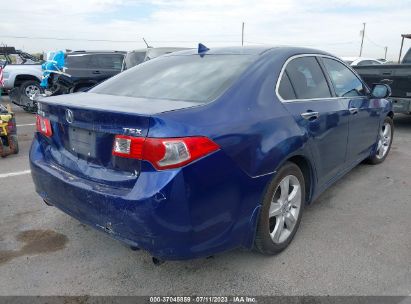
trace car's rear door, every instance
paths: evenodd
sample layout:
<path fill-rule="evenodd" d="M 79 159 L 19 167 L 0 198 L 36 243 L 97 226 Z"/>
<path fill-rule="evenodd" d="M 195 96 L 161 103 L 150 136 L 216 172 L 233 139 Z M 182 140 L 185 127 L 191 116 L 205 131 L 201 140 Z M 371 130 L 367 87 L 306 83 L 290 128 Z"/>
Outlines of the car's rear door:
<path fill-rule="evenodd" d="M 348 100 L 336 99 L 333 95 L 330 85 L 315 55 L 299 55 L 290 59 L 283 69 L 279 84 L 277 86 L 277 92 L 284 105 L 293 116 L 300 127 L 304 130 L 308 137 L 308 143 L 313 156 L 317 173 L 319 186 L 324 186 L 338 174 L 342 169 L 346 160 L 346 154 L 349 124 Z"/>
<path fill-rule="evenodd" d="M 321 59 L 324 65 L 324 69 L 328 74 L 331 80 L 336 95 L 345 105 L 348 101 L 348 110 L 350 111 L 349 132 L 347 159 L 348 165 L 352 164 L 361 160 L 369 154 L 377 138 L 381 109 L 379 101 L 370 99 L 368 89 L 356 75 L 351 70 L 338 60 L 327 57 L 322 57 Z"/>

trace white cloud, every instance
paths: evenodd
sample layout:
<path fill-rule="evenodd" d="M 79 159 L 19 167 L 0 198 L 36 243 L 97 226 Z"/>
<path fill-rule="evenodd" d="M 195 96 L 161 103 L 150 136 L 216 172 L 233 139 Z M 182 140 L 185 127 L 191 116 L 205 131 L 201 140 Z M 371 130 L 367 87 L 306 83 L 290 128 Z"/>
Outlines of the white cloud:
<path fill-rule="evenodd" d="M 272 45 L 281 44 L 307 46 L 326 50 L 341 56 L 358 55 L 362 22 L 367 22 L 366 39 L 364 49 L 364 56 L 381 57 L 385 54 L 382 46 L 388 46 L 390 58 L 395 59 L 398 55 L 401 33 L 411 30 L 409 20 L 411 9 L 409 1 L 399 0 L 392 2 L 378 0 L 337 0 L 333 1 L 315 0 L 265 0 L 257 1 L 235 0 L 204 0 L 200 1 L 186 0 L 143 0 L 139 1 L 123 0 L 80 0 L 32 1 L 14 0 L 13 4 L 7 5 L 7 14 L 2 14 L 2 21 L 0 25 L 0 35 L 39 37 L 57 37 L 77 39 L 139 40 L 134 43 L 101 42 L 15 39 L 0 37 L 0 41 L 31 51 L 37 51 L 62 48 L 79 49 L 133 49 L 145 46 L 140 37 L 145 37 L 156 46 L 172 45 L 195 46 L 195 42 L 204 42 L 210 46 L 239 45 L 241 41 L 241 21 L 245 22 L 245 44 L 263 44 Z M 406 47 L 411 46 L 411 42 L 407 41 Z M 135 18 L 131 12 L 136 12 Z"/>

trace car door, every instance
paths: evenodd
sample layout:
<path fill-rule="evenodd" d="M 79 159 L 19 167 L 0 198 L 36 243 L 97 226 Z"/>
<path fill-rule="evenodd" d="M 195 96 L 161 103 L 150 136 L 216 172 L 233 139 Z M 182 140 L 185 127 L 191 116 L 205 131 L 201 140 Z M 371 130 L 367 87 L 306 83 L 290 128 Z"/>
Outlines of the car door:
<path fill-rule="evenodd" d="M 349 124 L 348 100 L 334 98 L 330 85 L 316 57 L 312 55 L 300 55 L 289 60 L 283 68 L 277 92 L 284 105 L 294 117 L 298 125 L 304 130 L 308 137 L 308 142 L 314 161 L 317 173 L 319 187 L 323 186 L 337 175 L 342 169 L 346 160 L 346 153 L 348 136 Z"/>
<path fill-rule="evenodd" d="M 368 89 L 354 72 L 338 60 L 326 57 L 322 57 L 321 59 L 330 78 L 337 97 L 343 102 L 348 102 L 350 114 L 347 160 L 348 165 L 355 163 L 367 157 L 376 141 L 380 119 L 380 113 L 381 109 L 378 100 L 370 100 Z"/>

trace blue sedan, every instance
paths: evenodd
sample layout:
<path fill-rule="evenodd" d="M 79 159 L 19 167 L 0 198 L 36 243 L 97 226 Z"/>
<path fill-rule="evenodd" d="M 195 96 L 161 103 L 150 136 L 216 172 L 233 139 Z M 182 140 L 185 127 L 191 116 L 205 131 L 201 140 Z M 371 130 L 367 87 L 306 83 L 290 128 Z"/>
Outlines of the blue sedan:
<path fill-rule="evenodd" d="M 336 181 L 365 159 L 372 164 L 382 163 L 389 153 L 393 137 L 393 113 L 391 103 L 385 99 L 390 93 L 389 86 L 379 84 L 370 89 L 348 65 L 328 53 L 312 49 L 285 47 L 259 48 L 228 48 L 189 50 L 166 55 L 140 65 L 110 79 L 87 92 L 46 98 L 40 101 L 36 132 L 30 152 L 30 162 L 36 190 L 48 205 L 53 205 L 78 220 L 101 230 L 133 247 L 145 249 L 158 261 L 197 258 L 240 247 L 253 248 L 265 254 L 277 254 L 289 245 L 298 229 L 305 205 L 313 201 Z"/>

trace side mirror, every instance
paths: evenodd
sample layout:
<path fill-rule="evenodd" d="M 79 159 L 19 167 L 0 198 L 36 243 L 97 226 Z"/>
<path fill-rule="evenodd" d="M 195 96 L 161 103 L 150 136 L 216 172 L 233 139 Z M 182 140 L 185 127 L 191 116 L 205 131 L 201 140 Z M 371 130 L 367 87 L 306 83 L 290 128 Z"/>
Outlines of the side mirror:
<path fill-rule="evenodd" d="M 371 94 L 373 98 L 382 99 L 389 97 L 391 94 L 391 89 L 389 85 L 385 84 L 375 84 L 372 90 Z"/>

